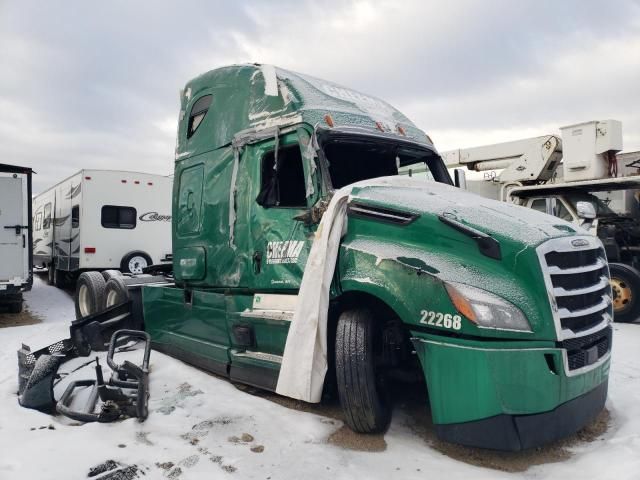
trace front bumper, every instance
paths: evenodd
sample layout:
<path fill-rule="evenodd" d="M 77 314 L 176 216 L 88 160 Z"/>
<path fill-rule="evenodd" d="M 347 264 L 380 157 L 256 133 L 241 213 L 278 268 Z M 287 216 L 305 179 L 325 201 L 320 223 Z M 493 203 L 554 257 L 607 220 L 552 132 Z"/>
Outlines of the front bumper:
<path fill-rule="evenodd" d="M 607 395 L 608 381 L 604 382 L 587 393 L 565 403 L 551 411 L 537 414 L 523 415 L 513 415 L 503 414 L 477 421 L 455 424 L 436 425 L 436 431 L 439 438 L 443 440 L 463 445 L 508 451 L 518 451 L 540 446 L 565 437 L 574 433 L 595 419 L 604 407 Z"/>
<path fill-rule="evenodd" d="M 575 432 L 591 420 L 603 408 L 607 390 L 610 354 L 606 354 L 595 363 L 576 371 L 567 371 L 566 350 L 557 347 L 554 342 L 477 341 L 440 337 L 418 333 L 412 340 L 422 366 L 428 388 L 433 421 L 440 438 L 465 445 L 508 450 L 518 450 L 532 447 Z"/>

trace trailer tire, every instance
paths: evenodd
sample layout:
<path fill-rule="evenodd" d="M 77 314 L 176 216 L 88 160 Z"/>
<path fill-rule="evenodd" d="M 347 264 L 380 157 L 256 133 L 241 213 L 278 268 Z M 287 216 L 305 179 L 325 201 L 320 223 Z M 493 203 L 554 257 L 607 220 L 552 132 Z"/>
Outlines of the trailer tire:
<path fill-rule="evenodd" d="M 373 316 L 369 310 L 361 308 L 354 308 L 343 312 L 338 319 L 335 344 L 335 361 L 338 393 L 346 424 L 353 430 L 360 433 L 376 433 L 384 431 L 390 422 L 391 414 L 391 408 L 386 391 L 380 383 L 381 378 L 376 371 L 376 357 L 378 353 L 375 341 L 381 339 L 381 335 L 376 335 L 376 326 Z"/>
<path fill-rule="evenodd" d="M 49 264 L 48 271 L 48 281 L 49 285 L 54 286 L 58 288 L 63 289 L 67 286 L 66 277 L 66 273 L 61 271 L 56 268 L 54 261 Z"/>
<path fill-rule="evenodd" d="M 103 277 L 100 272 L 92 271 L 87 272 L 83 272 L 79 277 L 76 284 L 76 290 L 74 299 L 76 314 L 76 318 L 80 319 L 93 314 L 103 311 L 105 307 L 105 290 L 106 284 Z"/>
<path fill-rule="evenodd" d="M 130 300 L 128 289 L 121 276 L 111 278 L 106 282 L 105 293 L 105 307 L 107 308 L 115 305 L 119 305 Z"/>
<path fill-rule="evenodd" d="M 52 259 L 52 262 L 48 264 L 47 269 L 47 280 L 49 285 L 54 286 L 55 274 L 55 269 L 54 264 Z"/>
<path fill-rule="evenodd" d="M 22 300 L 20 300 L 9 304 L 9 312 L 13 314 L 18 314 L 22 312 L 23 308 L 23 304 Z"/>
<path fill-rule="evenodd" d="M 133 251 L 126 254 L 123 258 L 120 266 L 122 272 L 134 274 L 139 274 L 143 273 L 142 269 L 151 265 L 152 265 L 152 261 L 150 257 L 147 253 L 140 251 Z"/>
<path fill-rule="evenodd" d="M 624 264 L 618 263 L 610 263 L 609 267 L 613 297 L 614 317 L 614 322 L 627 323 L 637 320 L 640 316 L 640 272 L 634 268 Z"/>
<path fill-rule="evenodd" d="M 112 278 L 116 277 L 120 277 L 124 274 L 118 270 L 114 269 L 109 269 L 101 272 L 102 275 L 105 281 L 106 282 L 107 282 Z"/>

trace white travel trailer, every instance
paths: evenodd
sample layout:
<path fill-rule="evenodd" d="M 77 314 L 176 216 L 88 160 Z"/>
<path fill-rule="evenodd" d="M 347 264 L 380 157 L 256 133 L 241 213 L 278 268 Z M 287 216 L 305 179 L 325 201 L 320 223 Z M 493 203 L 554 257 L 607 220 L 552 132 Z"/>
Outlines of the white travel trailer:
<path fill-rule="evenodd" d="M 33 256 L 34 266 L 48 268 L 50 283 L 61 286 L 85 270 L 98 270 L 117 269 L 127 273 L 141 273 L 144 267 L 162 262 L 171 252 L 171 209 L 172 177 L 135 172 L 100 170 L 82 170 L 33 198 L 33 221 L 34 229 Z"/>
<path fill-rule="evenodd" d="M 31 223 L 31 182 L 32 172 L 31 168 L 0 164 L 0 307 L 8 306 L 10 312 L 19 313 L 22 309 L 22 293 L 31 289 L 32 284 L 31 255 L 32 228 Z"/>

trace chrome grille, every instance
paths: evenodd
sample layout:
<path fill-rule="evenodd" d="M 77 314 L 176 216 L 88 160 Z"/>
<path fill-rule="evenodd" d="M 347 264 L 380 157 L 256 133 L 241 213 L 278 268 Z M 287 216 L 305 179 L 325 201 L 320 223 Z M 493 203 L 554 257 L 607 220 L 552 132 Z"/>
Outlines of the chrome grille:
<path fill-rule="evenodd" d="M 538 254 L 541 262 L 554 312 L 559 340 L 590 334 L 608 324 L 612 318 L 612 299 L 606 255 L 599 240 L 594 237 L 565 237 L 548 241 L 538 248 Z"/>

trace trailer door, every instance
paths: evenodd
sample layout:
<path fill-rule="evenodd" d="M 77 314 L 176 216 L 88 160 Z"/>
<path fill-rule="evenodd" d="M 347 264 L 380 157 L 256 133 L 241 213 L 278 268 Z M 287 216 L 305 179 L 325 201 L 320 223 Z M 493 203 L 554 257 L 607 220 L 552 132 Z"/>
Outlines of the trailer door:
<path fill-rule="evenodd" d="M 0 176 L 0 282 L 6 282 L 18 278 L 21 284 L 28 276 L 25 257 L 27 250 L 27 229 L 22 227 L 27 224 L 24 219 L 24 211 L 26 207 L 24 203 L 24 186 L 22 176 L 15 176 Z"/>

